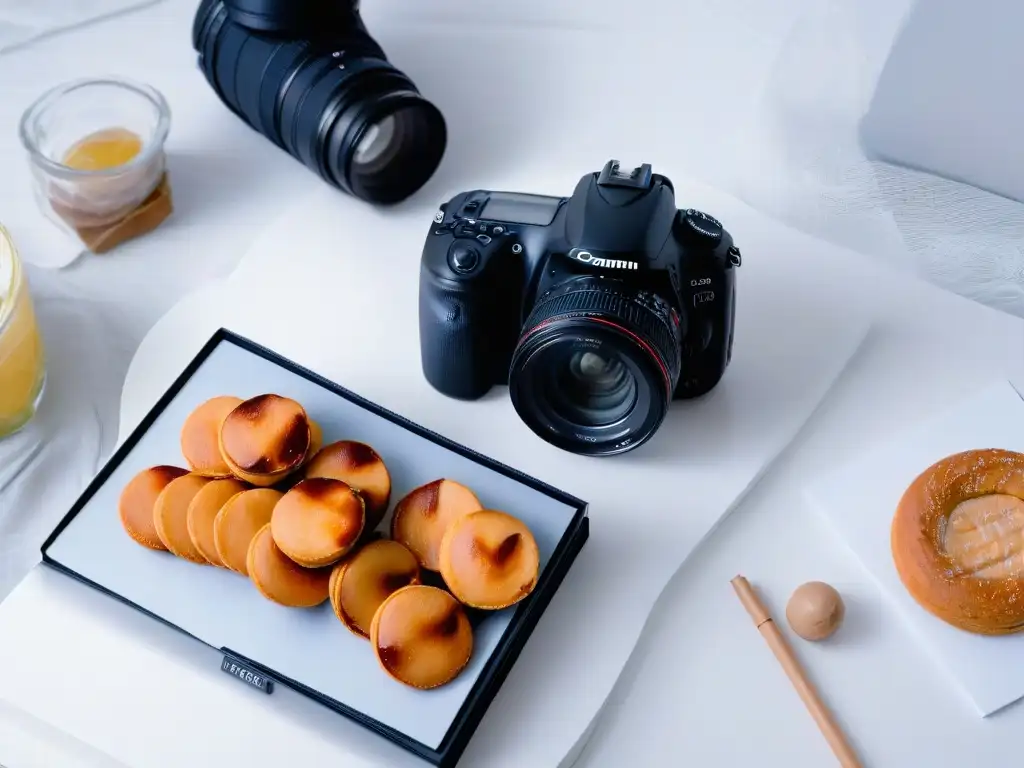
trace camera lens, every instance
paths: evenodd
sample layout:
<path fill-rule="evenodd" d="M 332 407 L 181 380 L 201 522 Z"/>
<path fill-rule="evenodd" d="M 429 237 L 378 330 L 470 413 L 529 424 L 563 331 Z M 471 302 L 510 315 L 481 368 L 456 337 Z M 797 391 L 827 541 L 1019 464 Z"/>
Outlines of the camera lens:
<path fill-rule="evenodd" d="M 568 280 L 541 297 L 527 321 L 512 359 L 509 380 L 511 401 L 524 422 L 538 435 L 560 448 L 583 455 L 613 455 L 637 448 L 653 436 L 663 421 L 680 373 L 681 319 L 663 299 L 613 280 L 589 276 Z"/>
<path fill-rule="evenodd" d="M 591 427 L 606 427 L 619 423 L 631 412 L 637 401 L 637 383 L 635 377 L 620 357 L 606 357 L 596 352 L 567 350 L 564 360 L 551 366 L 543 386 L 543 393 L 555 412 L 566 421 Z"/>
<path fill-rule="evenodd" d="M 332 184 L 361 199 L 382 204 L 399 202 L 414 193 L 433 175 L 445 152 L 447 137 L 446 124 L 439 110 L 421 96 L 409 78 L 388 63 L 383 51 L 367 33 L 355 11 L 339 14 L 336 33 L 326 37 L 322 28 L 307 39 L 287 38 L 243 25 L 250 15 L 232 13 L 222 0 L 202 0 L 193 28 L 193 42 L 206 78 L 225 105 L 254 128 Z M 275 3 L 259 1 L 252 9 L 271 8 Z"/>

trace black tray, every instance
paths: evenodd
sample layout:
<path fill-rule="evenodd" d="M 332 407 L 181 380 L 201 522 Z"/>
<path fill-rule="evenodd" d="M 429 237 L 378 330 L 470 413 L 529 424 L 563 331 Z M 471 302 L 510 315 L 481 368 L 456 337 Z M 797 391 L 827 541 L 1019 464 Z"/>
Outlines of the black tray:
<path fill-rule="evenodd" d="M 275 684 L 287 686 L 366 727 L 433 764 L 445 768 L 454 766 L 587 538 L 589 529 L 586 503 L 412 423 L 238 335 L 222 328 L 213 336 L 93 480 L 41 548 L 44 563 L 223 653 L 222 670 L 271 694 Z M 566 509 L 565 519 L 553 528 L 546 554 L 541 534 L 542 570 L 534 593 L 514 608 L 490 616 L 473 615 L 477 627 L 489 626 L 491 647 L 482 649 L 475 679 L 446 704 L 453 713 L 440 738 L 415 738 L 405 731 L 416 729 L 387 722 L 318 689 L 316 680 L 296 679 L 262 657 L 212 640 L 217 631 L 197 631 L 194 606 L 187 614 L 177 609 L 179 593 L 189 589 L 205 596 L 221 589 L 237 591 L 246 579 L 219 569 L 198 567 L 167 554 L 150 552 L 130 541 L 120 526 L 115 505 L 108 502 L 118 494 L 125 478 L 154 463 L 182 463 L 168 458 L 158 462 L 155 451 L 177 451 L 177 445 L 165 446 L 174 423 L 180 429 L 179 415 L 202 402 L 196 376 L 215 353 L 220 356 L 246 354 L 282 370 L 303 382 L 339 399 L 337 406 L 361 415 L 362 432 L 339 434 L 320 413 L 310 413 L 324 428 L 325 444 L 340 439 L 361 439 L 377 446 L 374 435 L 389 433 L 393 444 L 397 428 L 419 447 L 413 453 L 424 454 L 422 439 L 441 449 L 436 456 L 448 456 L 447 464 L 494 474 L 496 487 L 513 488 Z M 246 612 L 246 623 L 259 620 L 259 611 L 293 611 L 274 616 L 275 627 L 301 621 L 301 638 L 325 642 L 321 632 L 337 630 L 342 645 L 352 638 L 326 607 L 328 616 L 296 619 L 294 609 L 279 609 L 260 597 Z M 418 457 L 401 456 L 393 463 L 409 477 L 404 489 L 396 480 L 392 503 L 411 488 L 440 476 L 460 477 L 440 467 L 415 476 Z M 419 714 L 441 709 L 435 692 L 399 692 L 385 687 L 394 684 L 378 669 L 381 688 L 410 704 L 407 712 L 423 707 Z M 150 582 L 143 571 L 159 567 L 161 579 L 175 586 L 161 592 L 139 585 Z M 252 391 L 216 391 L 245 397 L 281 388 L 261 389 L 259 381 L 251 381 Z M 502 508 L 502 499 L 488 498 L 471 484 L 487 506 Z M 293 641 L 287 650 L 300 655 L 309 648 L 295 648 L 294 634 L 280 633 Z M 223 622 L 223 602 L 207 612 Z M 371 696 L 378 711 L 392 711 L 391 702 L 381 710 L 382 697 Z M 169 408 L 178 412 L 174 420 L 160 418 Z M 391 470 L 393 458 L 381 450 Z M 117 557 L 96 549 L 113 548 Z M 376 664 L 367 647 L 367 664 Z"/>

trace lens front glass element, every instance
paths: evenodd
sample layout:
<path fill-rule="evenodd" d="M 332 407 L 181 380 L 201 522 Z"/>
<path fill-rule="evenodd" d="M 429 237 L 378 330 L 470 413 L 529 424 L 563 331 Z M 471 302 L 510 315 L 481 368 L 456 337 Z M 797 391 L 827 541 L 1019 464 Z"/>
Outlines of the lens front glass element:
<path fill-rule="evenodd" d="M 588 326 L 585 319 L 552 323 L 520 345 L 514 357 L 509 379 L 510 394 L 514 407 L 527 425 L 545 440 L 571 452 L 587 455 L 611 455 L 629 450 L 647 440 L 662 422 L 667 406 L 664 385 L 654 362 L 629 339 L 601 326 Z"/>
<path fill-rule="evenodd" d="M 554 410 L 567 421 L 589 427 L 606 427 L 620 422 L 631 412 L 637 401 L 637 385 L 635 377 L 618 356 L 609 357 L 590 351 L 574 351 L 564 362 L 553 361 L 545 388 L 545 395 Z"/>
<path fill-rule="evenodd" d="M 582 455 L 607 456 L 631 451 L 651 438 L 664 420 L 679 375 L 681 323 L 674 322 L 666 304 L 639 295 L 637 289 L 622 282 L 591 276 L 572 277 L 544 294 L 527 319 L 512 357 L 508 375 L 510 398 L 518 414 L 535 433 L 553 445 Z"/>
<path fill-rule="evenodd" d="M 381 100 L 376 106 L 379 115 L 369 121 L 352 143 L 338 145 L 336 154 L 329 158 L 342 174 L 349 157 L 347 177 L 352 190 L 357 196 L 380 202 L 394 202 L 406 197 L 425 183 L 439 163 L 446 141 L 444 122 L 436 108 L 423 101 L 415 102 L 396 100 L 392 106 Z"/>
<path fill-rule="evenodd" d="M 395 115 L 390 115 L 380 122 L 369 126 L 365 134 L 356 147 L 353 160 L 354 164 L 358 167 L 366 167 L 385 156 L 395 143 L 396 133 L 396 119 Z"/>

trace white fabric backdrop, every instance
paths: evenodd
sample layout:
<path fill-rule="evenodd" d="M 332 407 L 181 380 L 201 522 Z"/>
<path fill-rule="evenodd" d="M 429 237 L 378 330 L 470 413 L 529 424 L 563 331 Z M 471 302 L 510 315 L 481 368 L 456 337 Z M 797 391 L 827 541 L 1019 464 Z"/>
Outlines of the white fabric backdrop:
<path fill-rule="evenodd" d="M 736 177 L 721 184 L 753 206 L 795 227 L 907 269 L 943 287 L 999 309 L 1024 317 L 1024 204 L 936 176 L 867 159 L 859 144 L 859 121 L 867 109 L 879 75 L 899 29 L 912 4 L 909 0 L 833 0 L 808 6 L 794 24 L 779 58 L 775 61 L 745 139 L 740 144 L 743 160 L 736 165 Z M 935 39 L 935 45 L 949 48 L 954 57 L 956 30 L 949 30 L 950 39 Z M 993 148 L 1015 157 L 1020 147 Z"/>

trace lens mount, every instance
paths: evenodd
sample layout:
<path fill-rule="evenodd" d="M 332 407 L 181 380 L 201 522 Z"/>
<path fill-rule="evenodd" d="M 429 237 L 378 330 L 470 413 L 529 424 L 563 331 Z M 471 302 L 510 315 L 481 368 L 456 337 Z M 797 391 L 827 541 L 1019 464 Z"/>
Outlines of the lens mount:
<path fill-rule="evenodd" d="M 510 396 L 517 413 L 536 434 L 557 447 L 580 455 L 607 456 L 634 450 L 652 437 L 664 421 L 681 366 L 679 317 L 663 299 L 616 281 L 586 275 L 565 282 L 543 296 L 526 322 L 512 359 L 509 377 Z"/>

